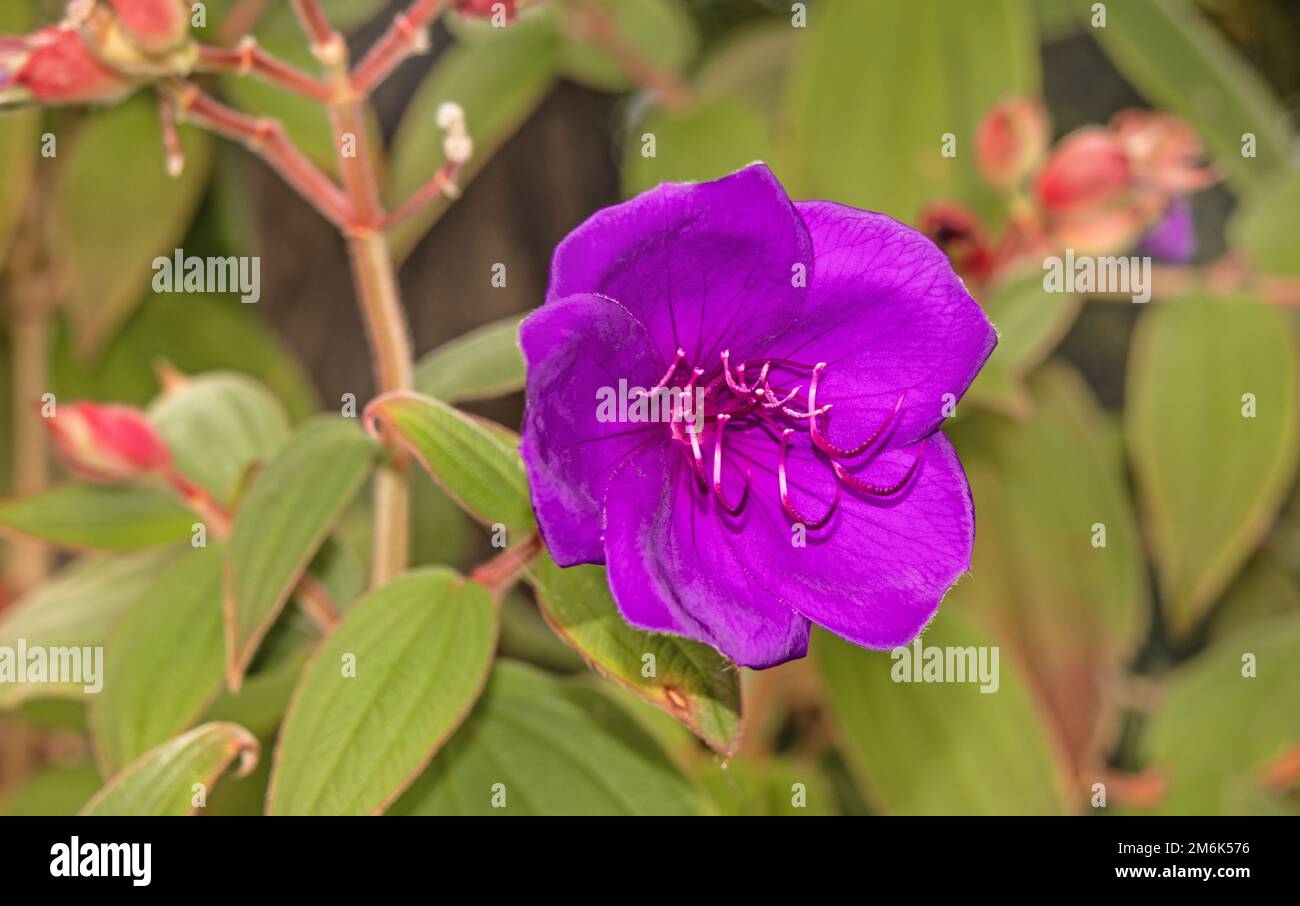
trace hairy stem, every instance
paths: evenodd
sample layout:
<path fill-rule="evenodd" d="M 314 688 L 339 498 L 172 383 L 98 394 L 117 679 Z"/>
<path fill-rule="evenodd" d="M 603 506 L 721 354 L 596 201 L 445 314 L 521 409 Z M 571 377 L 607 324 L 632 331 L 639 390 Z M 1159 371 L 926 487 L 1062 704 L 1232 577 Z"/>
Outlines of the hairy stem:
<path fill-rule="evenodd" d="M 538 556 L 542 549 L 540 534 L 533 532 L 520 543 L 509 548 L 490 561 L 477 567 L 471 574 L 471 579 L 487 588 L 492 595 L 493 599 L 499 601 L 504 594 L 520 577 L 529 564 Z"/>
<path fill-rule="evenodd" d="M 47 433 L 37 406 L 43 394 L 49 391 L 47 366 L 50 338 L 50 315 L 44 309 L 31 312 L 16 312 L 10 326 L 13 352 L 13 429 L 14 433 L 13 490 L 18 497 L 36 493 L 46 488 L 49 478 Z M 24 590 L 35 586 L 47 577 L 51 563 L 49 552 L 43 545 L 16 540 L 8 567 L 8 581 L 15 589 Z"/>
<path fill-rule="evenodd" d="M 428 48 L 428 28 L 445 5 L 445 0 L 414 0 L 405 12 L 397 14 L 389 28 L 356 67 L 353 76 L 353 85 L 359 93 L 367 94 L 412 55 L 425 52 Z"/>

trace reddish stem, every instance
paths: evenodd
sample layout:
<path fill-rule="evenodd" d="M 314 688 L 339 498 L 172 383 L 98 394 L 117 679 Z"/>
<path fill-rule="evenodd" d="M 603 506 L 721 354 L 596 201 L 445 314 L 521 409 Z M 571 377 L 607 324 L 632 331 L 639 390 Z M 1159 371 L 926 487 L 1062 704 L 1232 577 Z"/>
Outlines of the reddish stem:
<path fill-rule="evenodd" d="M 428 28 L 444 7 L 445 0 L 414 0 L 405 12 L 396 15 L 392 24 L 355 68 L 352 77 L 353 86 L 357 92 L 367 95 L 410 56 L 428 51 Z"/>
<path fill-rule="evenodd" d="M 231 73 L 253 76 L 283 89 L 322 103 L 328 102 L 333 94 L 330 88 L 318 79 L 267 53 L 258 46 L 251 36 L 232 49 L 203 46 L 198 47 L 199 56 L 195 71 L 209 73 Z"/>

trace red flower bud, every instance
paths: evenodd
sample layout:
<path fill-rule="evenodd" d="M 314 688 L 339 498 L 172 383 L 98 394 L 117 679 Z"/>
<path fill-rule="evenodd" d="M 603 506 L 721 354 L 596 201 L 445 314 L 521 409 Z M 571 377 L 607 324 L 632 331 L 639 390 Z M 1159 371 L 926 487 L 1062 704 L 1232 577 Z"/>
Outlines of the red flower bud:
<path fill-rule="evenodd" d="M 1144 189 L 1167 195 L 1188 194 L 1205 188 L 1213 183 L 1216 177 L 1209 169 L 1199 166 L 1202 150 L 1201 139 L 1188 123 L 1171 114 L 1141 110 L 1126 110 L 1116 115 L 1111 122 L 1111 129 L 1128 155 L 1132 167 Z"/>
<path fill-rule="evenodd" d="M 108 0 L 123 30 L 139 49 L 149 54 L 161 54 L 176 48 L 186 41 L 189 35 L 190 4 L 181 0 Z"/>
<path fill-rule="evenodd" d="M 56 451 L 70 471 L 92 480 L 116 482 L 130 480 L 164 468 L 170 464 L 170 453 L 142 412 L 131 407 L 82 402 L 59 407 L 56 415 L 46 419 Z"/>
<path fill-rule="evenodd" d="M 108 68 L 88 48 L 76 30 L 52 26 L 19 39 L 7 39 L 0 47 L 0 104 L 33 101 L 44 104 L 108 102 L 120 99 L 136 87 L 137 82 Z"/>
<path fill-rule="evenodd" d="M 976 159 L 979 170 L 989 184 L 1002 189 L 1011 188 L 1029 175 L 1042 158 L 1048 143 L 1048 125 L 1042 106 L 1035 101 L 1027 99 L 1009 99 L 1001 102 L 989 111 L 978 127 L 975 138 Z"/>
<path fill-rule="evenodd" d="M 1051 214 L 1073 216 L 1085 211 L 1103 208 L 1134 186 L 1133 173 L 1122 143 L 1113 134 L 1099 127 L 1088 127 L 1074 132 L 1061 141 L 1038 175 L 1033 188 L 1038 199 Z"/>
<path fill-rule="evenodd" d="M 966 208 L 951 202 L 936 202 L 927 206 L 920 214 L 920 228 L 949 258 L 955 271 L 976 281 L 983 281 L 991 275 L 994 262 L 994 249 L 986 239 L 983 226 L 977 217 Z"/>
<path fill-rule="evenodd" d="M 518 0 L 454 0 L 454 5 L 460 14 L 471 17 L 492 17 L 500 10 L 504 13 L 507 21 L 512 21 L 517 15 Z"/>

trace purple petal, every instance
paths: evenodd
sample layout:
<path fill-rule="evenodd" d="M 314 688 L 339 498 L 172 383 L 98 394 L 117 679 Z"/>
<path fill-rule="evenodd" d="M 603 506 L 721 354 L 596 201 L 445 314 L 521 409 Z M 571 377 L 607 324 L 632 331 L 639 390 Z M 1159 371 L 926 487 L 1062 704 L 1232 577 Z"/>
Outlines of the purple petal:
<path fill-rule="evenodd" d="M 622 378 L 632 386 L 652 387 L 660 377 L 647 332 L 622 306 L 600 296 L 583 295 L 548 303 L 522 322 L 520 338 L 527 366 L 526 406 L 521 451 L 529 477 L 534 507 L 546 546 L 560 566 L 604 562 L 600 523 L 609 478 L 631 454 L 648 449 L 665 456 L 670 440 L 663 424 L 623 424 L 598 420 L 597 393 L 603 387 L 617 388 Z"/>
<path fill-rule="evenodd" d="M 598 212 L 565 239 L 554 254 L 547 300 L 553 300 L 580 293 L 598 293 L 617 300 L 651 331 L 661 363 L 671 363 L 678 347 L 685 350 L 690 367 L 715 368 L 721 351 L 730 347 L 738 362 L 763 351 L 768 343 L 795 322 L 803 309 L 807 283 L 812 279 L 812 245 L 803 221 L 766 165 L 756 164 L 717 181 L 700 184 L 664 184 L 629 201 Z M 795 279 L 806 271 L 806 280 Z"/>
<path fill-rule="evenodd" d="M 843 487 L 833 516 L 822 529 L 807 529 L 805 546 L 794 544 L 795 532 L 774 491 L 776 465 L 769 446 L 747 439 L 732 447 L 749 461 L 754 477 L 746 532 L 766 535 L 765 553 L 751 566 L 758 580 L 798 613 L 833 632 L 865 647 L 886 649 L 909 643 L 934 615 L 945 592 L 969 567 L 974 538 L 974 512 L 968 484 L 951 443 L 938 431 L 925 440 L 921 463 L 904 489 L 891 497 L 875 498 Z M 835 497 L 834 480 L 823 454 L 813 449 L 805 436 L 791 446 L 787 468 L 793 502 L 806 518 L 819 520 Z M 884 452 L 864 469 L 854 470 L 857 478 L 881 486 L 892 485 L 904 476 L 918 452 L 916 446 Z"/>
<path fill-rule="evenodd" d="M 685 457 L 645 457 L 632 461 L 617 478 L 605 511 L 609 582 L 620 611 L 631 624 L 649 630 L 675 633 L 713 645 L 737 663 L 757 669 L 806 655 L 809 622 L 775 597 L 762 581 L 767 539 L 730 529 L 717 520 Z"/>
<path fill-rule="evenodd" d="M 1176 197 L 1164 215 L 1139 241 L 1138 253 L 1174 263 L 1187 263 L 1194 255 L 1196 238 L 1194 221 L 1190 204 L 1185 197 Z"/>
<path fill-rule="evenodd" d="M 944 418 L 944 403 L 954 403 L 963 395 L 996 344 L 996 334 L 977 302 L 969 295 L 944 254 L 924 235 L 886 216 L 826 202 L 802 202 L 796 205 L 811 234 L 816 262 L 805 313 L 799 325 L 772 346 L 772 355 L 809 364 L 828 362 L 818 394 L 818 404 L 833 403 L 825 428 L 831 443 L 846 449 L 869 436 L 886 420 L 902 393 L 905 398 L 891 434 L 891 445 L 906 446 L 934 431 Z"/>

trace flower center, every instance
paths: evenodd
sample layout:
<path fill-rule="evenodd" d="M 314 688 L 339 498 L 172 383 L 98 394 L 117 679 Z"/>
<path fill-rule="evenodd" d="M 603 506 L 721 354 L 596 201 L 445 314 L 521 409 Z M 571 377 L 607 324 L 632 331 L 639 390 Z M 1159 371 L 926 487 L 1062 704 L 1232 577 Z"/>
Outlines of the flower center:
<path fill-rule="evenodd" d="M 734 503 L 727 501 L 722 482 L 726 432 L 749 429 L 763 431 L 778 443 L 777 480 L 781 505 L 790 519 L 815 530 L 827 524 L 839 503 L 843 486 L 871 497 L 890 497 L 905 489 L 918 470 L 925 444 L 918 444 L 916 454 L 904 475 L 892 485 L 884 486 L 867 482 L 850 472 L 845 462 L 865 455 L 887 435 L 903 406 L 904 394 L 900 394 L 890 413 L 872 433 L 850 449 L 831 444 L 820 421 L 833 409 L 821 385 L 828 363 L 806 364 L 775 358 L 731 364 L 729 350 L 720 353 L 720 367 L 708 378 L 704 368 L 689 365 L 685 351 L 680 348 L 659 383 L 645 393 L 652 394 L 671 388 L 685 375 L 689 375 L 673 409 L 669 423 L 673 439 L 684 446 L 703 489 L 711 493 L 723 511 L 736 516 L 745 508 L 752 476 L 748 473 L 739 499 Z M 790 496 L 787 464 L 790 439 L 797 431 L 807 431 L 812 444 L 828 458 L 836 479 L 834 496 L 818 519 L 807 516 L 795 506 Z M 701 438 L 708 426 L 713 426 L 711 460 L 708 466 Z"/>

